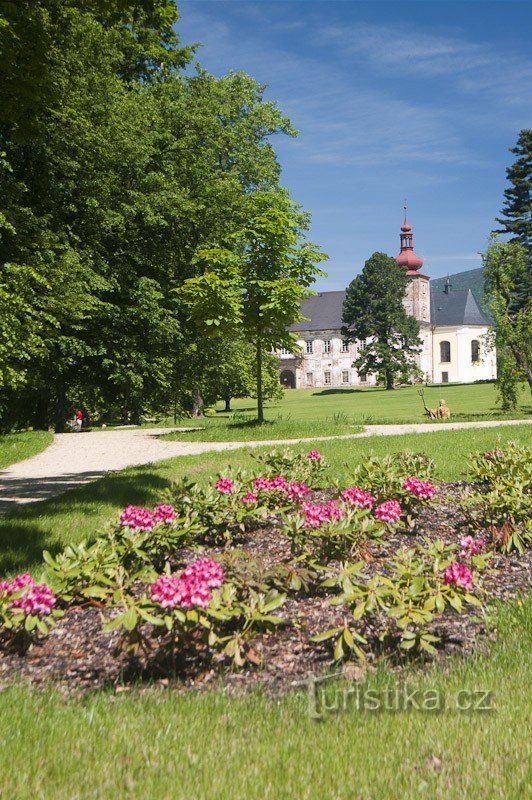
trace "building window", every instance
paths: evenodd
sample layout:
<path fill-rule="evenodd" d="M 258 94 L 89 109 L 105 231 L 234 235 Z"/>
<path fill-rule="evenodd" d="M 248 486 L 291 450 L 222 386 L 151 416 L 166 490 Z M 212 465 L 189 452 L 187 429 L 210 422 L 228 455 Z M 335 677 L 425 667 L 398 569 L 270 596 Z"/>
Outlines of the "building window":
<path fill-rule="evenodd" d="M 367 381 L 367 374 L 365 373 L 359 373 L 359 381 L 362 383 L 366 383 Z"/>
<path fill-rule="evenodd" d="M 324 374 L 324 384 L 326 385 L 330 385 L 331 383 L 331 372 L 329 371 L 325 371 Z"/>
<path fill-rule="evenodd" d="M 471 359 L 472 363 L 477 363 L 480 359 L 479 357 L 480 353 L 479 340 L 472 340 L 471 345 Z"/>
<path fill-rule="evenodd" d="M 348 370 L 344 370 L 343 372 L 342 370 L 342 382 L 345 383 L 349 383 L 349 372 Z"/>
<path fill-rule="evenodd" d="M 345 352 L 349 352 L 349 342 L 348 342 L 344 340 L 342 342 L 342 346 L 341 351 L 345 353 Z"/>
<path fill-rule="evenodd" d="M 307 340 L 306 343 L 306 353 L 308 354 L 312 354 L 313 352 L 313 341 L 311 340 Z"/>
<path fill-rule="evenodd" d="M 312 386 L 313 384 L 313 373 L 311 372 L 307 372 L 306 375 L 306 382 L 308 386 Z"/>
<path fill-rule="evenodd" d="M 331 351 L 331 341 L 329 340 L 324 340 L 323 347 L 324 354 L 325 353 L 330 353 Z"/>
<path fill-rule="evenodd" d="M 288 356 L 288 355 L 292 355 L 292 352 L 288 349 L 283 347 L 282 349 L 281 347 L 281 355 Z"/>
<path fill-rule="evenodd" d="M 450 363 L 451 359 L 451 347 L 449 341 L 441 341 L 440 344 L 440 361 L 443 363 Z"/>
<path fill-rule="evenodd" d="M 442 372 L 442 383 L 448 383 L 449 381 L 449 373 L 447 372 Z"/>

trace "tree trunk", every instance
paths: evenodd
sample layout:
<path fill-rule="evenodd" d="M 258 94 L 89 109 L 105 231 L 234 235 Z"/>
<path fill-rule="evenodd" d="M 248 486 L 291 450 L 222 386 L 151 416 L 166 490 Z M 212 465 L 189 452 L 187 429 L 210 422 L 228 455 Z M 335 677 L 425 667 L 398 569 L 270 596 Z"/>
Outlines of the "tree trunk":
<path fill-rule="evenodd" d="M 225 410 L 226 412 L 230 412 L 231 410 L 231 397 L 226 397 L 225 400 Z"/>
<path fill-rule="evenodd" d="M 192 416 L 195 418 L 202 417 L 205 415 L 203 413 L 204 403 L 203 399 L 200 393 L 199 389 L 195 389 L 193 399 Z"/>
<path fill-rule="evenodd" d="M 64 387 L 62 386 L 58 388 L 55 401 L 55 412 L 54 416 L 55 430 L 56 433 L 60 433 L 64 432 L 67 418 L 67 412 L 66 395 Z"/>
<path fill-rule="evenodd" d="M 258 339 L 256 349 L 256 378 L 257 400 L 257 419 L 259 423 L 264 422 L 263 397 L 262 374 L 262 343 Z"/>
<path fill-rule="evenodd" d="M 50 422 L 49 415 L 50 398 L 47 396 L 40 396 L 35 405 L 33 419 L 33 430 L 48 430 Z"/>
<path fill-rule="evenodd" d="M 385 373 L 386 390 L 393 390 L 394 388 L 394 375 L 392 370 L 386 368 Z"/>

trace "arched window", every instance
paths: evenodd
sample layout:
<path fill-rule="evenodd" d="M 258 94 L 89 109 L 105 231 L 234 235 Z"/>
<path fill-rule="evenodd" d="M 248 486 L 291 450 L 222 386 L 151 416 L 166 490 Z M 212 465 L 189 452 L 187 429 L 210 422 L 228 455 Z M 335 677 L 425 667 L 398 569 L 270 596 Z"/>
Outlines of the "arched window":
<path fill-rule="evenodd" d="M 451 350 L 449 341 L 441 341 L 440 344 L 440 361 L 443 363 L 447 363 L 451 361 Z"/>
<path fill-rule="evenodd" d="M 479 341 L 477 340 L 472 340 L 471 345 L 471 359 L 472 363 L 476 363 L 480 360 L 479 355 Z"/>

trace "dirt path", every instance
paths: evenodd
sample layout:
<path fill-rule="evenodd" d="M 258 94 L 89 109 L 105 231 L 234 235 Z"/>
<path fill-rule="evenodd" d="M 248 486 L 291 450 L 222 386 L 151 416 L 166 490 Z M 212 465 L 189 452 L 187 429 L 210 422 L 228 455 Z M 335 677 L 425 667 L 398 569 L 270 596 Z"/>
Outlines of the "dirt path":
<path fill-rule="evenodd" d="M 179 429 L 173 428 L 137 429 L 89 432 L 81 434 L 57 434 L 51 446 L 38 455 L 0 471 L 0 515 L 14 511 L 19 505 L 43 500 L 57 495 L 67 490 L 98 479 L 107 473 L 132 466 L 143 465 L 178 456 L 193 455 L 214 451 L 232 450 L 244 447 L 296 444 L 300 442 L 358 438 L 379 435 L 392 435 L 472 428 L 497 427 L 518 424 L 531 424 L 532 420 L 517 420 L 513 421 L 458 422 L 442 425 L 437 423 L 374 425 L 366 426 L 363 432 L 332 437 L 315 437 L 308 439 L 295 439 L 243 442 L 205 442 L 165 441 L 159 437 Z"/>

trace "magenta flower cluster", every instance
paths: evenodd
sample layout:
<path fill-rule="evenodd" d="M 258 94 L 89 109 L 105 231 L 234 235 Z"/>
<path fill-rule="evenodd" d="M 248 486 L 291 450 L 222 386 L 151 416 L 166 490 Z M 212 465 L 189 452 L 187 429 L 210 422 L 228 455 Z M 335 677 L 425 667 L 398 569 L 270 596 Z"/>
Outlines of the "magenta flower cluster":
<path fill-rule="evenodd" d="M 150 596 L 152 601 L 164 608 L 174 608 L 178 606 L 186 610 L 195 607 L 207 607 L 212 599 L 212 589 L 222 585 L 224 577 L 223 569 L 218 562 L 208 558 L 201 558 L 189 564 L 180 575 L 162 575 L 150 586 Z"/>
<path fill-rule="evenodd" d="M 336 501 L 332 500 L 323 504 L 308 502 L 303 502 L 302 507 L 304 518 L 303 528 L 317 528 L 324 524 L 339 520 L 344 516 L 345 512 L 338 505 Z"/>
<path fill-rule="evenodd" d="M 253 504 L 257 503 L 258 499 L 257 494 L 251 491 L 248 491 L 247 493 L 243 495 L 241 499 L 243 504 Z"/>
<path fill-rule="evenodd" d="M 215 482 L 214 486 L 219 492 L 225 494 L 229 494 L 233 492 L 234 487 L 234 483 L 231 478 L 225 477 L 221 477 Z"/>
<path fill-rule="evenodd" d="M 429 500 L 433 498 L 435 493 L 435 487 L 431 482 L 423 480 L 415 476 L 410 476 L 405 479 L 402 485 L 404 489 L 420 499 Z"/>
<path fill-rule="evenodd" d="M 278 475 L 270 478 L 266 477 L 259 477 L 254 479 L 252 483 L 253 488 L 253 492 L 250 492 L 242 498 L 243 502 L 252 502 L 257 500 L 256 492 L 279 492 L 287 495 L 291 500 L 300 501 L 311 491 L 306 483 L 302 482 L 289 482 L 284 476 Z"/>
<path fill-rule="evenodd" d="M 51 612 L 57 601 L 57 599 L 54 593 L 46 583 L 37 584 L 31 575 L 27 573 L 21 573 L 13 578 L 11 581 L 0 581 L 0 593 L 3 593 L 9 597 L 23 590 L 23 595 L 12 600 L 8 605 L 12 608 L 22 610 L 25 615 L 44 616 L 48 616 Z"/>
<path fill-rule="evenodd" d="M 176 516 L 174 508 L 168 504 L 158 504 L 153 511 L 139 506 L 129 505 L 121 512 L 119 520 L 122 527 L 127 527 L 139 531 L 151 531 L 158 524 L 172 524 L 175 520 Z"/>
<path fill-rule="evenodd" d="M 316 450 L 312 450 L 307 453 L 307 458 L 312 461 L 317 461 L 321 460 L 321 454 Z"/>
<path fill-rule="evenodd" d="M 473 588 L 472 574 L 470 570 L 466 565 L 459 562 L 454 562 L 446 568 L 444 575 L 444 580 L 446 584 L 464 588 L 467 591 L 471 591 Z"/>
<path fill-rule="evenodd" d="M 347 503 L 362 508 L 372 508 L 374 504 L 374 498 L 371 492 L 366 491 L 357 486 L 352 486 L 346 488 L 342 493 L 342 499 Z"/>
<path fill-rule="evenodd" d="M 481 553 L 485 546 L 485 540 L 481 538 L 477 538 L 470 536 L 463 536 L 460 540 L 460 547 L 462 548 L 460 552 L 460 558 L 467 558 Z"/>
<path fill-rule="evenodd" d="M 378 505 L 374 512 L 376 518 L 383 522 L 391 523 L 395 523 L 399 521 L 401 514 L 401 507 L 398 501 L 394 500 L 387 500 Z"/>

